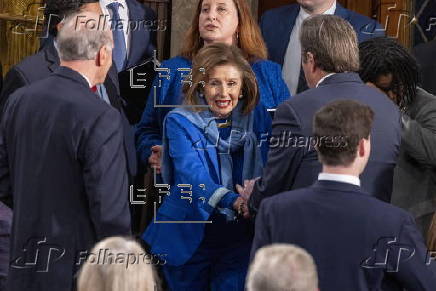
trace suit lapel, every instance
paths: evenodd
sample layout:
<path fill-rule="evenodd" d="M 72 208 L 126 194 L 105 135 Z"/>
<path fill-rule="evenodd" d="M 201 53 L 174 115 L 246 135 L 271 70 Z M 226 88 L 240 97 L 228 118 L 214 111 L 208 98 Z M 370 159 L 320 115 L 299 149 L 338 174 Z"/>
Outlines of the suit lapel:
<path fill-rule="evenodd" d="M 45 55 L 48 65 L 49 70 L 52 72 L 56 71 L 59 68 L 60 62 L 59 56 L 57 51 L 54 45 L 54 40 L 47 44 L 47 45 L 45 49 L 44 48 L 45 54 Z"/>
<path fill-rule="evenodd" d="M 348 10 L 341 5 L 337 2 L 336 6 L 335 15 L 340 17 L 348 21 L 349 21 L 350 15 L 349 10 Z"/>

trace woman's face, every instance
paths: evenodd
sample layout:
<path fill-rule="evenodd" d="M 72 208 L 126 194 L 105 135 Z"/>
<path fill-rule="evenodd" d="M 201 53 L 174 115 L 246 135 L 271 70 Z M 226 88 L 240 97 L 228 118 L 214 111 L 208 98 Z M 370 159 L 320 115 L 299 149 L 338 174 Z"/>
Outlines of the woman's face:
<path fill-rule="evenodd" d="M 231 45 L 233 44 L 234 36 L 237 30 L 239 21 L 238 20 L 238 14 L 237 9 L 233 0 L 204 0 L 202 3 L 199 19 L 199 30 L 200 36 L 204 41 L 206 45 L 217 42 L 224 43 Z"/>
<path fill-rule="evenodd" d="M 237 106 L 242 86 L 242 75 L 238 68 L 233 65 L 223 65 L 215 67 L 211 70 L 204 88 L 204 94 L 211 111 L 212 111 L 217 118 L 225 118 L 229 116 L 234 108 Z"/>

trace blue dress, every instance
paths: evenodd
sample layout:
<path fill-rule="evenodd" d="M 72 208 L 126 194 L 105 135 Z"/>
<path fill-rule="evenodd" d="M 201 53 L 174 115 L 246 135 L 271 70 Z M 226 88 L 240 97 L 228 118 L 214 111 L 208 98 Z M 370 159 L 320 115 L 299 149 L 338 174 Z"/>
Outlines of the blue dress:
<path fill-rule="evenodd" d="M 172 174 L 173 178 L 169 181 L 170 191 L 160 207 L 155 220 L 149 226 L 142 237 L 151 247 L 151 252 L 158 256 L 165 256 L 166 265 L 162 268 L 171 290 L 208 290 L 206 286 L 212 287 L 212 290 L 244 290 L 244 282 L 249 260 L 252 237 L 252 226 L 249 221 L 244 220 L 236 221 L 228 221 L 225 215 L 220 213 L 217 208 L 231 208 L 238 195 L 234 189 L 227 193 L 215 207 L 211 207 L 208 202 L 215 192 L 222 187 L 222 180 L 220 176 L 220 164 L 216 147 L 212 146 L 204 135 L 203 130 L 181 115 L 170 113 L 167 117 L 165 123 L 165 139 L 168 145 Z M 271 131 L 271 117 L 260 103 L 253 112 L 254 118 L 253 128 L 262 157 L 261 163 L 265 164 L 268 150 L 268 140 L 267 136 Z M 232 151 L 233 168 L 232 172 L 234 184 L 241 184 L 244 150 Z M 219 128 L 220 136 L 224 138 L 230 135 L 231 128 Z M 190 194 L 183 193 L 182 185 L 191 184 Z M 213 223 L 192 223 L 195 221 L 213 221 Z M 181 197 L 191 197 L 190 201 Z M 179 223 L 188 220 L 190 223 Z M 200 199 L 205 198 L 206 203 Z"/>
<path fill-rule="evenodd" d="M 147 164 L 148 157 L 150 156 L 152 146 L 162 144 L 162 132 L 164 119 L 168 112 L 175 108 L 169 105 L 180 105 L 182 102 L 182 92 L 183 82 L 192 65 L 191 61 L 182 57 L 174 57 L 162 63 L 161 69 L 166 67 L 169 71 L 161 71 L 154 81 L 152 86 L 156 86 L 156 96 L 152 88 L 145 110 L 140 121 L 136 126 L 136 147 L 139 157 L 143 164 Z M 287 87 L 282 78 L 281 73 L 281 67 L 277 64 L 273 62 L 265 60 L 260 60 L 252 63 L 252 69 L 255 73 L 258 84 L 261 103 L 268 109 L 275 108 L 284 101 L 290 98 L 290 94 Z M 169 107 L 155 107 L 155 104 L 159 106 L 162 105 Z"/>

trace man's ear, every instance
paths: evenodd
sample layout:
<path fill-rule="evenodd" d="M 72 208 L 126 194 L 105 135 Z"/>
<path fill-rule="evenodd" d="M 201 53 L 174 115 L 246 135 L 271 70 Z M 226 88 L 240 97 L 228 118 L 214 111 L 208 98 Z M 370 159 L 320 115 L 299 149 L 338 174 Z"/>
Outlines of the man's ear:
<path fill-rule="evenodd" d="M 64 25 L 63 21 L 59 22 L 56 26 L 57 31 L 59 32 L 62 28 Z"/>
<path fill-rule="evenodd" d="M 366 153 L 365 143 L 365 139 L 361 139 L 359 142 L 358 149 L 358 155 L 359 157 L 363 157 Z"/>
<path fill-rule="evenodd" d="M 99 50 L 97 54 L 96 61 L 96 65 L 99 66 L 105 66 L 110 60 L 109 53 L 111 53 L 111 52 L 106 46 L 102 46 Z"/>
<path fill-rule="evenodd" d="M 305 63 L 310 65 L 311 70 L 314 71 L 315 71 L 316 65 L 314 58 L 314 57 L 313 53 L 310 52 L 306 52 L 305 59 L 306 59 Z"/>

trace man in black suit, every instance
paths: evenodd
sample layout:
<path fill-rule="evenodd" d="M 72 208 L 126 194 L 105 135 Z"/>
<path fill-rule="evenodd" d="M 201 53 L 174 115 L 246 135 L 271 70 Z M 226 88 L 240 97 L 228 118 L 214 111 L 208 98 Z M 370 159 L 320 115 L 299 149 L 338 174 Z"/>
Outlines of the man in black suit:
<path fill-rule="evenodd" d="M 87 252 L 95 243 L 105 237 L 130 234 L 130 216 L 127 195 L 128 183 L 125 156 L 123 149 L 123 127 L 121 113 L 101 99 L 92 89 L 95 85 L 103 82 L 112 62 L 113 39 L 109 29 L 91 28 L 85 25 L 86 21 L 99 18 L 96 13 L 82 12 L 67 17 L 57 39 L 57 44 L 61 61 L 60 65 L 52 75 L 15 91 L 8 99 L 0 125 L 0 197 L 13 196 L 14 212 L 11 245 L 11 259 L 8 282 L 9 290 L 46 290 L 69 291 L 74 288 L 74 276 L 80 265 L 85 260 Z M 84 20 L 76 26 L 78 15 Z"/>
<path fill-rule="evenodd" d="M 39 52 L 26 58 L 21 62 L 10 69 L 5 78 L 4 83 L 4 87 L 0 95 L 0 116 L 2 116 L 3 108 L 10 95 L 19 88 L 29 85 L 36 81 L 46 78 L 59 68 L 60 59 L 57 51 L 55 38 L 58 30 L 62 25 L 59 21 L 68 15 L 77 11 L 101 13 L 100 5 L 98 0 L 76 0 L 72 1 L 52 0 L 47 1 L 46 16 L 55 15 L 49 25 L 49 37 Z M 137 164 L 136 161 L 136 151 L 134 143 L 134 133 L 125 116 L 123 110 L 123 102 L 119 95 L 119 88 L 117 72 L 114 66 L 111 67 L 103 84 L 97 84 L 96 89 L 100 97 L 115 108 L 122 114 L 122 118 L 124 131 L 124 147 L 127 157 L 127 165 L 130 177 L 135 176 Z"/>
<path fill-rule="evenodd" d="M 264 200 L 261 205 L 256 220 L 255 236 L 252 249 L 252 255 L 261 247 L 274 243 L 290 243 L 306 249 L 313 257 L 318 268 L 319 288 L 324 291 L 349 290 L 357 291 L 362 290 L 433 290 L 436 285 L 436 263 L 433 258 L 429 257 L 421 235 L 415 225 L 413 217 L 405 211 L 375 198 L 361 188 L 359 176 L 364 170 L 370 156 L 372 136 L 370 135 L 374 114 L 370 107 L 353 100 L 337 100 L 321 108 L 314 117 L 314 137 L 319 159 L 323 166 L 317 181 L 310 187 L 283 193 Z M 331 142 L 330 137 L 337 141 Z"/>
<path fill-rule="evenodd" d="M 264 197 L 271 196 L 281 192 L 309 186 L 315 181 L 321 167 L 312 143 L 312 119 L 316 111 L 327 103 L 337 99 L 351 99 L 359 101 L 370 106 L 376 114 L 372 136 L 374 141 L 373 152 L 367 168 L 362 176 L 362 188 L 385 201 L 390 201 L 392 186 L 393 171 L 399 151 L 400 137 L 400 116 L 398 108 L 381 92 L 364 84 L 357 73 L 359 66 L 359 55 L 356 35 L 351 25 L 345 20 L 337 16 L 327 15 L 318 15 L 308 19 L 303 22 L 301 33 L 302 53 L 303 58 L 302 65 L 310 89 L 281 104 L 276 110 L 270 142 L 270 147 L 267 164 L 260 179 L 256 181 L 249 202 L 250 210 L 254 214 Z M 241 193 L 249 194 L 252 186 L 248 185 Z"/>
<path fill-rule="evenodd" d="M 420 44 L 413 49 L 413 55 L 415 56 L 418 63 L 420 67 L 420 71 L 422 80 L 422 88 L 434 95 L 436 95 L 436 84 L 435 80 L 436 70 L 436 64 L 435 60 L 436 50 L 436 39 L 433 40 L 426 43 Z"/>

